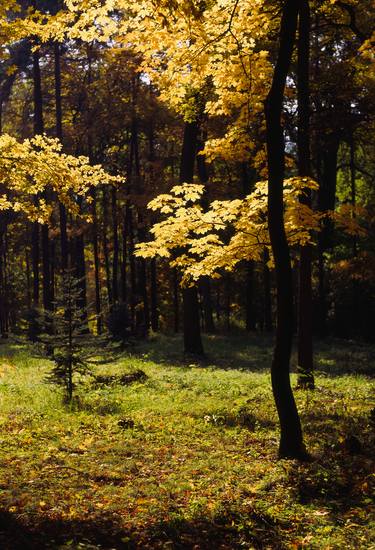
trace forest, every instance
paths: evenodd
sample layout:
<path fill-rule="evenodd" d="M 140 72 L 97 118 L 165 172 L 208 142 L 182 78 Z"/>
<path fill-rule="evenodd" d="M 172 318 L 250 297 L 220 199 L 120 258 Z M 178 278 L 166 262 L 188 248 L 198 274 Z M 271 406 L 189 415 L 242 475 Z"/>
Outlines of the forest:
<path fill-rule="evenodd" d="M 51 549 L 271 549 L 374 549 L 375 351 L 375 11 L 371 0 L 0 0 L 0 548 L 4 550 Z"/>

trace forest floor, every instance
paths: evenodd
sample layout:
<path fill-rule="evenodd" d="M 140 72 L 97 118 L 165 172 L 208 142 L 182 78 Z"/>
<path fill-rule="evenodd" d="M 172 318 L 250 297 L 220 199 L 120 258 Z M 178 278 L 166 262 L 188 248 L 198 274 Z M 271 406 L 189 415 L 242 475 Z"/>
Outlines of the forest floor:
<path fill-rule="evenodd" d="M 272 353 L 272 340 L 263 336 L 206 336 L 207 362 L 200 364 L 182 360 L 180 339 L 160 337 L 138 344 L 114 364 L 100 366 L 100 379 L 89 378 L 79 391 L 72 407 L 63 406 L 60 390 L 44 381 L 52 364 L 34 357 L 29 348 L 0 343 L 0 549 L 7 550 L 36 548 L 65 549 L 224 549 L 241 548 L 270 549 L 375 549 L 374 465 L 375 417 L 373 398 L 375 347 L 337 341 L 316 346 L 317 387 L 314 392 L 296 391 L 307 444 L 315 459 L 311 463 L 277 460 L 278 426 L 271 393 L 269 369 Z"/>

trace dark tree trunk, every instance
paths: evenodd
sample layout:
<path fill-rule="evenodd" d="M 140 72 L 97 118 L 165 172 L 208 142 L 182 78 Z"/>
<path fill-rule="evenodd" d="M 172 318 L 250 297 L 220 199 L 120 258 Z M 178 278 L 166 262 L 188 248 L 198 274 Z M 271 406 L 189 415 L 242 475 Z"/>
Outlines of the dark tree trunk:
<path fill-rule="evenodd" d="M 353 209 L 353 218 L 357 217 L 355 213 L 356 201 L 356 178 L 355 155 L 355 150 L 354 133 L 351 131 L 349 147 L 350 145 L 350 171 L 351 193 L 351 202 Z M 356 257 L 358 253 L 358 243 L 357 236 L 353 234 L 352 241 L 353 256 Z"/>
<path fill-rule="evenodd" d="M 55 88 L 55 108 L 56 130 L 56 136 L 62 143 L 63 137 L 62 112 L 61 74 L 61 57 L 60 44 L 57 42 L 54 43 L 54 66 Z M 59 201 L 60 232 L 61 260 L 61 271 L 67 271 L 69 261 L 68 258 L 69 250 L 68 246 L 67 225 L 67 215 L 65 206 Z"/>
<path fill-rule="evenodd" d="M 275 264 L 277 287 L 277 324 L 276 343 L 271 371 L 272 387 L 280 424 L 281 433 L 279 449 L 279 457 L 302 459 L 306 457 L 306 451 L 304 446 L 301 425 L 290 382 L 290 360 L 293 332 L 293 297 L 292 274 L 288 243 L 286 238 L 283 214 L 283 183 L 285 167 L 285 148 L 283 130 L 281 122 L 285 86 L 292 55 L 297 26 L 298 4 L 297 0 L 287 0 L 283 7 L 281 23 L 279 48 L 271 88 L 267 97 L 265 106 L 268 170 L 269 174 L 268 187 L 268 218 L 270 238 Z"/>
<path fill-rule="evenodd" d="M 265 249 L 263 259 L 263 276 L 264 298 L 264 305 L 263 303 L 264 311 L 264 327 L 263 327 L 266 332 L 272 332 L 273 328 L 272 315 L 272 308 L 271 285 L 271 276 L 269 266 L 268 268 L 269 254 L 268 249 Z"/>
<path fill-rule="evenodd" d="M 199 285 L 202 298 L 203 318 L 203 322 L 204 330 L 209 333 L 215 333 L 215 326 L 213 316 L 213 310 L 211 292 L 211 281 L 209 277 L 205 276 L 200 281 Z M 197 168 L 199 180 L 203 185 L 207 185 L 209 178 L 205 156 L 201 154 L 197 154 Z M 205 136 L 198 144 L 198 153 L 203 150 L 204 146 Z M 203 208 L 206 210 L 208 206 L 207 201 L 204 197 L 202 203 Z"/>
<path fill-rule="evenodd" d="M 179 298 L 179 293 L 178 276 L 177 271 L 174 267 L 173 272 L 173 301 L 174 323 L 174 333 L 178 333 L 180 329 Z"/>
<path fill-rule="evenodd" d="M 127 242 L 127 229 L 128 221 L 127 211 L 128 207 L 126 202 L 125 211 L 123 215 L 122 225 L 122 250 L 121 273 L 121 299 L 124 304 L 127 304 L 128 300 L 127 285 L 127 263 L 128 259 Z"/>
<path fill-rule="evenodd" d="M 158 298 L 157 262 L 155 258 L 152 258 L 150 264 L 150 318 L 152 331 L 156 333 L 159 329 L 159 321 Z M 151 186 L 154 186 L 154 173 L 155 151 L 155 146 L 154 142 L 155 138 L 154 133 L 154 124 L 152 118 L 150 122 L 149 139 L 149 177 Z M 150 87 L 150 93 L 152 96 L 152 90 Z"/>
<path fill-rule="evenodd" d="M 254 271 L 255 265 L 254 261 L 248 261 L 246 265 L 246 331 L 256 331 L 256 314 L 254 304 Z"/>
<path fill-rule="evenodd" d="M 95 289 L 95 300 L 96 322 L 97 333 L 101 335 L 102 329 L 101 306 L 100 270 L 99 251 L 98 226 L 97 205 L 96 190 L 94 189 L 92 193 L 93 201 L 92 205 L 93 213 L 93 241 L 94 263 Z"/>
<path fill-rule="evenodd" d="M 39 238 L 39 225 L 36 221 L 32 224 L 31 247 L 32 264 L 33 282 L 33 295 L 32 293 L 33 301 L 33 307 L 38 309 L 39 303 L 39 261 L 40 257 Z"/>
<path fill-rule="evenodd" d="M 318 167 L 319 181 L 318 206 L 320 211 L 334 210 L 335 206 L 336 185 L 337 175 L 337 160 L 339 144 L 339 137 L 335 134 L 330 134 L 322 138 L 323 147 L 319 152 L 320 166 Z M 317 329 L 318 333 L 321 338 L 326 337 L 327 333 L 328 300 L 327 296 L 328 292 L 325 262 L 325 252 L 333 246 L 333 224 L 331 220 L 324 220 L 322 229 L 318 237 L 318 288 Z"/>
<path fill-rule="evenodd" d="M 197 287 L 182 288 L 183 300 L 183 318 L 184 340 L 184 351 L 189 354 L 200 355 L 204 354 L 201 337 L 199 317 L 199 305 Z M 197 122 L 185 122 L 182 150 L 180 172 L 180 183 L 192 183 L 193 179 L 195 161 L 197 148 L 198 132 L 198 126 Z"/>
<path fill-rule="evenodd" d="M 309 0 L 301 0 L 299 12 L 298 49 L 297 75 L 298 79 L 298 132 L 297 136 L 298 158 L 298 176 L 311 176 L 310 147 L 310 113 L 309 90 L 310 38 L 310 13 Z M 300 254 L 299 277 L 298 326 L 298 386 L 305 389 L 314 389 L 313 343 L 312 332 L 313 328 L 312 317 L 313 312 L 312 303 L 312 245 L 301 246 Z M 311 191 L 306 189 L 305 194 L 300 200 L 304 204 L 311 208 Z"/>
<path fill-rule="evenodd" d="M 43 286 L 43 308 L 49 311 L 52 307 L 51 292 L 50 256 L 49 228 L 47 224 L 43 224 L 41 227 L 41 238 Z M 34 91 L 34 134 L 43 134 L 44 130 L 43 109 L 43 102 L 41 78 L 39 59 L 39 52 L 35 51 L 33 54 L 33 69 Z M 35 230 L 35 246 L 37 246 L 36 239 L 39 234 Z"/>
<path fill-rule="evenodd" d="M 117 193 L 114 187 L 111 189 L 112 207 L 112 219 L 113 241 L 112 273 L 112 294 L 113 302 L 116 303 L 118 302 L 118 265 L 119 251 L 118 228 L 117 205 Z"/>
<path fill-rule="evenodd" d="M 134 235 L 133 216 L 133 212 L 129 206 L 128 213 L 128 245 L 129 259 L 130 281 L 130 322 L 132 331 L 134 332 L 136 327 L 136 307 L 138 299 L 137 294 L 136 264 L 135 260 L 134 251 Z"/>
<path fill-rule="evenodd" d="M 86 276 L 85 253 L 84 236 L 83 231 L 80 230 L 78 234 L 75 238 L 75 258 L 76 276 L 78 280 L 79 298 L 77 301 L 77 307 L 82 313 L 82 320 L 85 325 L 87 322 L 87 289 Z M 78 204 L 80 211 L 82 207 L 82 197 L 78 197 Z"/>
<path fill-rule="evenodd" d="M 200 290 L 202 298 L 203 312 L 204 330 L 208 333 L 212 334 L 216 332 L 215 327 L 213 316 L 213 311 L 211 291 L 211 282 L 209 278 L 205 276 L 201 278 L 200 283 Z"/>
<path fill-rule="evenodd" d="M 41 83 L 41 77 L 39 61 L 39 52 L 37 51 L 33 53 L 33 87 L 34 109 L 34 135 L 42 134 L 44 130 L 43 117 L 43 107 Z M 40 249 L 40 226 L 37 222 L 33 222 L 32 227 L 32 260 L 33 282 L 33 305 L 36 309 L 39 305 L 39 271 Z M 38 202 L 38 197 L 35 200 L 36 206 Z"/>
<path fill-rule="evenodd" d="M 153 332 L 158 332 L 159 328 L 159 316 L 158 305 L 157 282 L 157 267 L 156 260 L 154 257 L 151 261 L 150 272 L 150 295 L 151 301 L 150 299 L 151 311 L 151 327 Z"/>
<path fill-rule="evenodd" d="M 231 329 L 231 278 L 229 274 L 226 274 L 225 279 L 225 320 L 226 330 L 228 333 Z"/>
<path fill-rule="evenodd" d="M 112 289 L 110 269 L 107 232 L 108 226 L 108 219 L 107 198 L 107 194 L 105 189 L 103 189 L 103 245 L 104 261 L 106 276 L 106 284 L 107 288 L 108 300 L 109 307 L 112 307 L 113 303 L 112 294 Z"/>

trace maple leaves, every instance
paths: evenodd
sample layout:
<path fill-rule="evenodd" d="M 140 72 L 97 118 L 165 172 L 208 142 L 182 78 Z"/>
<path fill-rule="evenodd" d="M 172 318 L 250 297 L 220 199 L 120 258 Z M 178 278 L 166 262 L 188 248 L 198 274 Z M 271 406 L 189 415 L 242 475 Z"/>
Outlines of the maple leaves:
<path fill-rule="evenodd" d="M 101 184 L 113 184 L 123 180 L 119 177 L 110 175 L 99 165 L 91 166 L 87 157 L 81 156 L 77 157 L 63 153 L 61 143 L 55 139 L 39 136 L 20 142 L 8 135 L 2 135 L 0 139 L 0 211 L 11 210 L 17 212 L 22 212 L 31 220 L 43 223 L 49 220 L 54 206 L 40 196 L 44 191 L 49 190 L 67 207 L 72 214 L 79 215 L 79 207 L 74 199 L 76 195 L 85 196 L 89 202 L 88 193 L 91 187 Z"/>
<path fill-rule="evenodd" d="M 149 204 L 149 208 L 167 216 L 163 221 L 155 224 L 151 230 L 155 240 L 137 245 L 136 254 L 145 258 L 157 256 L 169 258 L 172 265 L 181 269 L 184 275 L 183 281 L 186 285 L 203 276 L 217 277 L 222 269 L 230 271 L 242 260 L 261 260 L 264 248 L 270 248 L 267 219 L 267 182 L 259 182 L 252 193 L 245 198 L 228 201 L 213 201 L 206 211 L 201 205 L 201 200 L 204 194 L 204 186 L 196 184 L 184 184 L 173 188 L 169 194 L 160 195 Z M 317 183 L 310 178 L 296 177 L 286 180 L 284 197 L 285 205 L 285 221 L 288 238 L 291 245 L 305 244 L 312 242 L 312 233 L 319 230 L 321 215 L 300 202 L 299 197 L 308 189 L 317 189 Z"/>

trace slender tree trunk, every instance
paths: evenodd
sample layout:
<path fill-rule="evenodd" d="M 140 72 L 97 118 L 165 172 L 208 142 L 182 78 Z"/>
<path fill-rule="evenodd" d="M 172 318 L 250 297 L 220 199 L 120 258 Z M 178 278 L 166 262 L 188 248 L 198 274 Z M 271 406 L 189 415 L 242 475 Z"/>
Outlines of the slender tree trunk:
<path fill-rule="evenodd" d="M 339 144 L 339 137 L 335 134 L 330 134 L 321 138 L 322 144 L 322 149 L 319 153 L 321 166 L 318 171 L 320 176 L 319 182 L 318 205 L 320 211 L 334 210 L 335 206 L 336 185 L 337 175 L 337 160 Z M 329 306 L 327 297 L 328 292 L 327 276 L 325 262 L 325 252 L 332 247 L 333 241 L 333 224 L 331 220 L 324 220 L 322 229 L 318 236 L 318 289 L 319 293 L 318 300 L 317 323 L 319 337 L 324 338 L 327 334 L 327 319 Z"/>
<path fill-rule="evenodd" d="M 56 136 L 62 143 L 63 137 L 62 112 L 61 74 L 61 57 L 60 44 L 57 42 L 54 43 L 54 66 L 55 88 L 55 108 L 56 130 Z M 63 272 L 67 270 L 69 261 L 68 258 L 69 252 L 67 230 L 67 216 L 65 207 L 59 200 L 60 233 L 61 261 L 61 269 Z"/>
<path fill-rule="evenodd" d="M 159 328 L 159 319 L 158 302 L 158 298 L 157 289 L 158 291 L 157 282 L 157 267 L 156 260 L 154 257 L 151 261 L 150 270 L 150 295 L 151 301 L 150 299 L 151 311 L 151 327 L 153 332 L 158 332 Z"/>
<path fill-rule="evenodd" d="M 174 268 L 173 271 L 173 301 L 174 323 L 174 333 L 178 333 L 180 329 L 180 325 L 179 304 L 179 293 L 178 276 L 176 268 Z"/>
<path fill-rule="evenodd" d="M 113 241 L 112 273 L 112 292 L 113 302 L 117 304 L 119 295 L 118 290 L 118 265 L 119 251 L 118 228 L 117 205 L 117 193 L 114 187 L 111 189 L 112 207 L 112 219 Z"/>
<path fill-rule="evenodd" d="M 204 330 L 209 333 L 215 333 L 215 326 L 213 316 L 213 311 L 211 291 L 211 279 L 206 276 L 201 278 L 199 285 L 202 298 L 203 322 Z M 206 140 L 205 134 L 198 143 L 197 166 L 199 181 L 206 186 L 209 180 L 209 176 L 205 156 L 199 153 L 204 149 L 204 144 Z M 206 211 L 208 207 L 207 200 L 205 196 L 202 200 L 202 206 Z"/>
<path fill-rule="evenodd" d="M 246 325 L 246 330 L 250 332 L 256 330 L 256 316 L 254 304 L 254 275 L 255 261 L 248 261 L 246 265 Z"/>
<path fill-rule="evenodd" d="M 213 309 L 211 291 L 211 282 L 209 278 L 205 276 L 201 278 L 200 283 L 200 290 L 202 298 L 203 306 L 203 312 L 204 328 L 206 332 L 212 334 L 216 332 L 213 316 Z"/>
<path fill-rule="evenodd" d="M 106 276 L 106 282 L 108 298 L 108 302 L 110 309 L 113 304 L 111 279 L 109 258 L 108 243 L 107 228 L 108 230 L 108 220 L 107 197 L 106 191 L 107 190 L 103 189 L 103 245 L 104 261 Z"/>
<path fill-rule="evenodd" d="M 184 339 L 184 351 L 189 354 L 200 355 L 204 355 L 200 329 L 198 293 L 195 285 L 191 287 L 182 289 L 183 299 L 183 317 Z M 197 148 L 198 126 L 197 122 L 185 122 L 180 171 L 180 183 L 190 183 L 193 181 L 194 167 Z"/>
<path fill-rule="evenodd" d="M 121 274 L 121 298 L 123 303 L 127 304 L 128 300 L 127 289 L 127 263 L 128 259 L 127 242 L 127 235 L 128 217 L 127 213 L 128 207 L 126 201 L 125 210 L 123 215 L 123 219 L 122 224 L 123 222 L 122 233 L 122 251 Z"/>
<path fill-rule="evenodd" d="M 309 0 L 300 0 L 298 38 L 298 60 L 297 64 L 298 86 L 298 134 L 297 138 L 298 156 L 298 176 L 311 176 L 310 147 L 310 107 L 309 94 L 310 36 L 310 11 Z M 300 254 L 299 277 L 298 326 L 298 386 L 305 389 L 314 389 L 313 340 L 312 333 L 313 327 L 312 316 L 313 312 L 312 303 L 312 245 L 301 246 Z M 304 204 L 311 208 L 311 191 L 306 189 L 305 194 L 300 200 Z"/>
<path fill-rule="evenodd" d="M 271 87 L 265 105 L 268 170 L 269 174 L 268 187 L 268 218 L 270 237 L 275 264 L 277 287 L 277 324 L 276 343 L 271 371 L 272 387 L 276 406 L 280 422 L 281 433 L 279 451 L 279 457 L 303 459 L 307 457 L 303 439 L 301 425 L 290 382 L 290 360 L 293 332 L 293 297 L 292 274 L 288 243 L 286 238 L 283 214 L 283 183 L 285 167 L 285 148 L 283 130 L 281 120 L 286 80 L 291 61 L 297 26 L 298 8 L 298 0 L 286 0 L 282 12 L 279 49 Z"/>
<path fill-rule="evenodd" d="M 97 333 L 101 335 L 102 329 L 101 306 L 100 270 L 99 251 L 98 226 L 97 203 L 96 190 L 94 189 L 92 193 L 93 199 L 92 210 L 93 208 L 93 241 L 94 263 L 95 289 L 95 300 L 96 322 Z"/>
<path fill-rule="evenodd" d="M 266 332 L 273 332 L 272 309 L 271 284 L 271 276 L 269 266 L 268 268 L 269 254 L 268 249 L 265 248 L 263 258 L 263 276 L 264 298 L 264 327 L 263 327 Z"/>
<path fill-rule="evenodd" d="M 356 214 L 355 215 L 356 200 L 356 178 L 355 155 L 355 149 L 354 134 L 352 130 L 350 137 L 350 172 L 351 194 L 351 202 L 353 209 L 353 217 L 355 220 Z M 355 258 L 358 254 L 358 243 L 357 236 L 353 235 L 352 239 L 352 243 L 353 255 Z"/>

